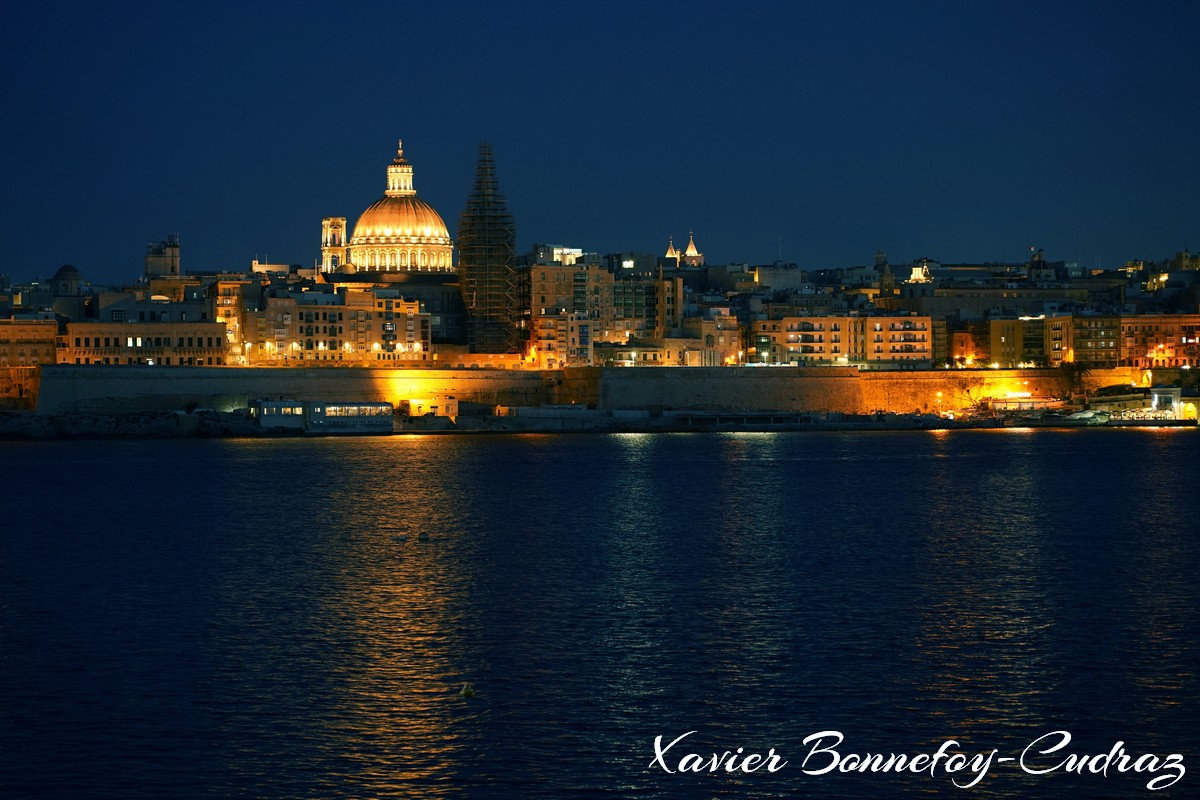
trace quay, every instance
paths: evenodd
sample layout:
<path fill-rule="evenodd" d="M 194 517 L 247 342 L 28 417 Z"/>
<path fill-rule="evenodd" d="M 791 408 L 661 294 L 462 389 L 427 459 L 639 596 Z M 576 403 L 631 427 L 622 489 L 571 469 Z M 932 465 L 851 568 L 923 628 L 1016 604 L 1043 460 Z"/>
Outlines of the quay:
<path fill-rule="evenodd" d="M 1094 408 L 1111 416 L 1106 427 L 1195 425 L 1195 385 L 1187 371 L 1157 370 L 1154 379 L 1177 388 L 1149 388 L 1144 371 L 1130 368 L 1094 370 L 1081 386 L 1069 386 L 1062 371 L 1051 369 L 993 370 L 862 371 L 852 368 L 637 367 L 585 367 L 553 370 L 474 368 L 296 368 L 55 365 L 20 374 L 14 395 L 0 398 L 0 436 L 12 438 L 90 435 L 264 435 L 246 410 L 264 402 L 387 404 L 397 410 L 391 432 L 660 431 L 955 429 L 985 427 L 1078 427 L 1080 420 L 1063 419 L 1074 409 Z M 1142 386 L 1118 396 L 1106 396 L 1105 389 Z M 1058 408 L 1029 408 L 1056 396 Z M 1174 412 L 1164 415 L 1159 402 L 1168 399 Z"/>

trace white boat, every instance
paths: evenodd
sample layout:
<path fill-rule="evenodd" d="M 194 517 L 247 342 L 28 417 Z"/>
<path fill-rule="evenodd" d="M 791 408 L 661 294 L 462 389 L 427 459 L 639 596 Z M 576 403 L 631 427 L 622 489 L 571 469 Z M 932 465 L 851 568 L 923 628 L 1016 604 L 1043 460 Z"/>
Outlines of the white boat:
<path fill-rule="evenodd" d="M 1086 410 L 1073 413 L 1065 417 L 1061 422 L 1066 425 L 1085 426 L 1103 426 L 1108 424 L 1111 418 L 1111 414 L 1104 411 L 1096 411 Z"/>

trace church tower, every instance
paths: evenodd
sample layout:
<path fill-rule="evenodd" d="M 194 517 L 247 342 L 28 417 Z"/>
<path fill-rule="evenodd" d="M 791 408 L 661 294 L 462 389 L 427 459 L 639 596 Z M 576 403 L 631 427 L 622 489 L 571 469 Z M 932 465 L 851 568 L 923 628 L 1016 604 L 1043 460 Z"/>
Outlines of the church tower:
<path fill-rule="evenodd" d="M 875 267 L 876 271 L 879 276 L 879 293 L 883 296 L 890 296 L 895 294 L 896 286 L 896 282 L 887 259 L 886 254 L 883 250 L 877 250 L 875 258 Z"/>
<path fill-rule="evenodd" d="M 699 252 L 694 242 L 694 232 L 689 231 L 689 243 L 681 258 L 682 263 L 688 266 L 697 267 L 704 265 L 704 259 L 703 254 Z"/>
<path fill-rule="evenodd" d="M 327 217 L 322 219 L 322 238 L 321 245 L 322 261 L 321 268 L 322 272 L 336 272 L 346 261 L 346 217 Z"/>
<path fill-rule="evenodd" d="M 680 253 L 673 247 L 673 237 L 669 237 L 669 244 L 668 249 L 664 257 L 664 260 L 670 260 L 674 261 L 674 267 L 678 268 L 680 260 Z"/>

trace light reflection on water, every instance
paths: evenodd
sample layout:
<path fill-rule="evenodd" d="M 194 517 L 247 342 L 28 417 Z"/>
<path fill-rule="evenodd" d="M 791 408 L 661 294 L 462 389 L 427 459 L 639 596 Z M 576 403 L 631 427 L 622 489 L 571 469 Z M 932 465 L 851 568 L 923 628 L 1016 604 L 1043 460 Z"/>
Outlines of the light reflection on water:
<path fill-rule="evenodd" d="M 948 795 L 945 779 L 882 776 L 815 778 L 792 772 L 692 779 L 647 771 L 653 738 L 694 730 L 697 748 L 777 748 L 800 761 L 804 736 L 830 727 L 859 749 L 919 753 L 955 737 L 969 750 L 1011 749 L 1060 726 L 1100 753 L 1120 738 L 1144 750 L 1196 750 L 1198 609 L 1192 586 L 1199 562 L 1191 495 L 1192 437 L 1130 431 L 1005 431 L 880 434 L 527 436 L 4 445 L 5 464 L 22 463 L 21 496 L 0 541 L 0 790 L 14 796 L 162 797 L 302 797 L 819 796 Z M 1145 790 L 1132 778 L 1098 783 L 1087 776 L 1028 777 L 999 769 L 972 793 L 983 797 L 1131 796 Z M 162 487 L 134 510 L 110 518 L 77 512 L 130 494 L 132 487 Z M 64 463 L 78 474 L 75 505 L 50 502 Z M 169 468 L 187 491 L 162 485 Z M 463 681 L 475 683 L 476 698 L 458 696 Z"/>

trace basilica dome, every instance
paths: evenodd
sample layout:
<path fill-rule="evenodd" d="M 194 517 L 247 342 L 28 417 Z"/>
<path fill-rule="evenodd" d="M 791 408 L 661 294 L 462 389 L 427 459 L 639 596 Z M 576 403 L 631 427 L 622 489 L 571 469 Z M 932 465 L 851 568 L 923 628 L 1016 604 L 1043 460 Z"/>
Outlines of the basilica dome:
<path fill-rule="evenodd" d="M 387 188 L 384 196 L 368 207 L 359 218 L 348 244 L 346 259 L 360 271 L 387 272 L 402 271 L 453 272 L 453 243 L 443 219 L 431 206 L 417 198 L 412 179 L 412 166 L 404 159 L 401 141 L 396 156 L 387 169 Z"/>
<path fill-rule="evenodd" d="M 450 240 L 447 228 L 441 217 L 431 206 L 415 197 L 403 197 L 385 196 L 368 207 L 360 217 L 354 229 L 352 242 L 375 243 L 401 238 L 412 240 L 419 238 L 427 240 L 439 240 L 438 243 L 449 244 Z"/>

